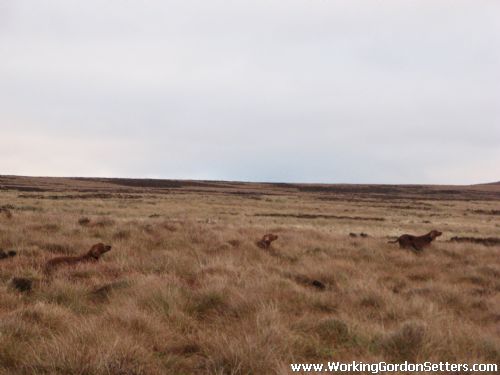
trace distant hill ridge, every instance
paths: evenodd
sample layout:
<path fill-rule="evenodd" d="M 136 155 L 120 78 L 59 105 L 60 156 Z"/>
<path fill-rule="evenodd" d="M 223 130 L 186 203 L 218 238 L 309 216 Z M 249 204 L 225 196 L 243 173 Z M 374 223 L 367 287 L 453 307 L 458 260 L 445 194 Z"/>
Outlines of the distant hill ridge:
<path fill-rule="evenodd" d="M 309 194 L 317 199 L 326 200 L 351 199 L 378 199 L 395 200 L 399 199 L 424 200 L 488 200 L 495 201 L 500 200 L 500 182 L 471 185 L 423 185 L 363 184 L 278 183 L 192 180 L 154 179 L 67 177 L 48 177 L 4 176 L 0 175 L 0 190 L 6 190 L 40 194 L 48 192 L 58 193 L 66 191 L 70 191 L 87 194 L 95 193 L 118 194 L 181 194 L 197 192 L 208 194 L 219 194 L 245 196 L 251 198 L 260 197 L 264 195 L 284 195 Z"/>

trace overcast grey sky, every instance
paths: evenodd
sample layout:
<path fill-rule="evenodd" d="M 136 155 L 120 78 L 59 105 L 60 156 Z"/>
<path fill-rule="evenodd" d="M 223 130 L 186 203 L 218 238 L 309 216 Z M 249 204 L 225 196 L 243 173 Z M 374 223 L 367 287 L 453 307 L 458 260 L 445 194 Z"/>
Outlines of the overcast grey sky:
<path fill-rule="evenodd" d="M 0 174 L 216 179 L 262 181 L 380 183 L 474 183 L 500 180 L 500 1 L 494 0 L 383 0 L 225 0 L 103 0 L 0 0 Z"/>

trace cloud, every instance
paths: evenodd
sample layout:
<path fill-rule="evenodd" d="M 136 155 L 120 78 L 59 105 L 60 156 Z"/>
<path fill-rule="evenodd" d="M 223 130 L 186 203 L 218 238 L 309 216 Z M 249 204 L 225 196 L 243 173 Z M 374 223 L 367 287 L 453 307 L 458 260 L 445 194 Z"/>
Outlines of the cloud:
<path fill-rule="evenodd" d="M 279 1 L 106 1 L 46 1 L 37 3 L 22 1 L 2 3 L 0 25 L 0 101 L 3 105 L 0 120 L 3 141 L 10 146 L 1 150 L 0 169 L 3 173 L 47 175 L 86 175 L 324 182 L 471 183 L 499 179 L 493 166 L 500 161 L 500 110 L 497 104 L 500 94 L 500 4 L 494 1 L 407 1 Z"/>

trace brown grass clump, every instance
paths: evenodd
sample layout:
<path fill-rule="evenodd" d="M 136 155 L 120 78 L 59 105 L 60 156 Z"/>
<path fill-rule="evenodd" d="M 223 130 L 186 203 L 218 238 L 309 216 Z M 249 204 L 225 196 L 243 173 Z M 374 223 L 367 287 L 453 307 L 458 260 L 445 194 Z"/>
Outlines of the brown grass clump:
<path fill-rule="evenodd" d="M 14 288 L 21 292 L 30 292 L 32 289 L 33 284 L 33 280 L 26 278 L 22 278 L 16 277 L 12 279 L 11 283 Z"/>
<path fill-rule="evenodd" d="M 485 246 L 499 246 L 500 244 L 500 238 L 496 237 L 479 238 L 473 237 L 463 237 L 455 236 L 450 239 L 451 242 L 474 243 L 481 244 Z"/>
<path fill-rule="evenodd" d="M 496 238 L 500 227 L 492 213 L 499 210 L 500 195 L 492 188 L 465 188 L 411 187 L 329 186 L 145 181 L 149 186 L 136 185 L 141 181 L 98 180 L 34 179 L 2 180 L 9 189 L 0 190 L 1 201 L 12 203 L 10 220 L 0 213 L 0 247 L 7 256 L 0 261 L 0 374 L 18 375 L 39 374 L 145 374 L 290 374 L 290 363 L 331 361 L 412 362 L 500 363 L 500 262 L 498 245 L 471 241 L 450 241 L 452 237 L 481 239 Z M 402 233 L 427 233 L 437 227 L 445 233 L 427 250 L 416 255 L 386 242 Z M 80 250 L 100 242 L 114 245 L 98 262 L 80 262 L 61 267 L 48 278 L 43 267 L 51 258 L 80 258 Z M 263 251 L 254 242 L 266 232 L 280 237 Z"/>
<path fill-rule="evenodd" d="M 17 254 L 18 253 L 14 250 L 7 250 L 9 251 L 0 250 L 0 259 L 3 259 L 16 256 Z"/>
<path fill-rule="evenodd" d="M 8 219 L 12 219 L 13 215 L 11 209 L 13 209 L 13 206 L 8 205 L 10 206 L 5 205 L 0 207 L 0 215 L 4 214 L 3 215 L 4 217 Z"/>
<path fill-rule="evenodd" d="M 411 321 L 404 323 L 393 331 L 388 333 L 382 337 L 379 344 L 387 358 L 388 358 L 395 363 L 403 362 L 406 360 L 415 362 L 418 358 L 425 342 L 425 325 L 418 322 Z"/>

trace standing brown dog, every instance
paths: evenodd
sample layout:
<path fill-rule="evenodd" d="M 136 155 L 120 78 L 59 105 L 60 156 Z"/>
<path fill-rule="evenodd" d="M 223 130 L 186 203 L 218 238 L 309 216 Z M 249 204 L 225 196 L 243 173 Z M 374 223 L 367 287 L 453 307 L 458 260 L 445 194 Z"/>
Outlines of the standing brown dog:
<path fill-rule="evenodd" d="M 257 246 L 263 249 L 269 249 L 269 246 L 270 248 L 272 242 L 278 239 L 278 236 L 273 234 L 265 234 L 262 239 L 256 242 Z"/>
<path fill-rule="evenodd" d="M 436 230 L 432 230 L 432 231 L 425 235 L 420 236 L 416 236 L 407 234 L 402 235 L 394 241 L 389 241 L 389 243 L 394 243 L 399 242 L 400 248 L 404 248 L 409 249 L 416 251 L 422 251 L 425 247 L 429 246 L 434 239 L 442 235 L 442 232 Z"/>
<path fill-rule="evenodd" d="M 49 274 L 53 270 L 59 266 L 63 264 L 70 265 L 76 264 L 81 262 L 96 261 L 105 253 L 111 250 L 111 245 L 104 245 L 103 243 L 99 243 L 92 246 L 90 250 L 86 254 L 79 256 L 69 256 L 57 257 L 50 260 L 45 264 L 45 273 Z"/>

